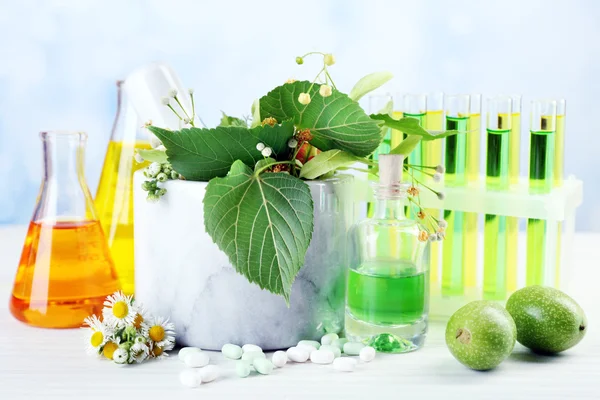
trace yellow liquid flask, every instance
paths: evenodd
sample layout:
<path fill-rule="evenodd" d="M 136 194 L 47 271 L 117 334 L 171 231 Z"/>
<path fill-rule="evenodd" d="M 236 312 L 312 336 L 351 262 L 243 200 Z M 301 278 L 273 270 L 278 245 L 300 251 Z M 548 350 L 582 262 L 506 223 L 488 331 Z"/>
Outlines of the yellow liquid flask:
<path fill-rule="evenodd" d="M 40 191 L 24 245 L 15 280 L 9 305 L 12 315 L 19 320 L 34 326 L 49 328 L 67 328 L 80 327 L 87 316 L 101 313 L 105 297 L 119 289 L 117 274 L 101 227 L 96 214 L 84 174 L 85 133 L 51 132 L 42 132 L 40 136 L 43 144 L 44 166 L 44 175 Z"/>
<path fill-rule="evenodd" d="M 151 149 L 149 141 L 141 139 L 142 125 L 128 102 L 124 97 L 122 89 L 122 81 L 117 81 L 118 103 L 117 113 L 106 155 L 95 200 L 96 207 L 117 271 L 122 289 L 125 294 L 134 294 L 134 249 L 133 226 L 133 173 L 139 169 L 146 167 L 149 163 L 137 163 L 134 159 L 135 149 Z"/>

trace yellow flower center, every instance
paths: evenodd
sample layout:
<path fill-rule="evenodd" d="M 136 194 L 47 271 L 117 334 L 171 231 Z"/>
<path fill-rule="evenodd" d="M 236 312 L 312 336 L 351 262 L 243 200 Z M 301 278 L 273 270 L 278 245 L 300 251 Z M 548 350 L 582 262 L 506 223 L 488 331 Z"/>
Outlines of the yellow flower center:
<path fill-rule="evenodd" d="M 138 313 L 135 318 L 134 321 L 133 325 L 136 329 L 140 329 L 141 325 L 143 321 L 143 317 Z"/>
<path fill-rule="evenodd" d="M 121 319 L 125 318 L 128 314 L 129 310 L 128 306 L 125 302 L 121 301 L 114 303 L 112 310 L 113 314 L 116 318 Z"/>
<path fill-rule="evenodd" d="M 97 331 L 93 333 L 90 339 L 90 343 L 93 347 L 97 347 L 101 345 L 104 339 L 103 334 L 102 332 L 98 331 Z"/>
<path fill-rule="evenodd" d="M 149 336 L 152 341 L 157 342 L 164 340 L 165 334 L 164 328 L 161 326 L 152 326 L 149 331 Z"/>
<path fill-rule="evenodd" d="M 104 347 L 103 350 L 103 354 L 107 359 L 112 360 L 113 359 L 113 355 L 118 346 L 116 343 L 112 342 L 108 342 Z"/>
<path fill-rule="evenodd" d="M 153 354 L 157 357 L 163 354 L 163 349 L 161 347 L 155 346 L 153 348 Z"/>

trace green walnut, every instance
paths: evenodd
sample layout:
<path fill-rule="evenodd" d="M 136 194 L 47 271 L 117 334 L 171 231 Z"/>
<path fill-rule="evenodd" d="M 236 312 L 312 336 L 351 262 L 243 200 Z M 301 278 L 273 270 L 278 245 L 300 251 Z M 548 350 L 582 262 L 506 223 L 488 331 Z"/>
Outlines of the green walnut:
<path fill-rule="evenodd" d="M 513 293 L 507 301 L 506 308 L 516 323 L 517 329 L 517 341 L 537 353 L 556 353 L 564 351 L 574 346 L 582 340 L 587 330 L 587 321 L 583 310 L 572 298 L 555 288 L 539 286 L 528 286 Z"/>
<path fill-rule="evenodd" d="M 514 347 L 517 333 L 515 323 L 508 312 L 500 305 L 490 301 L 483 300 L 472 302 L 459 309 L 450 319 L 447 325 L 445 336 L 446 343 L 453 356 L 464 365 L 475 370 L 488 370 L 496 367 L 509 356 Z"/>

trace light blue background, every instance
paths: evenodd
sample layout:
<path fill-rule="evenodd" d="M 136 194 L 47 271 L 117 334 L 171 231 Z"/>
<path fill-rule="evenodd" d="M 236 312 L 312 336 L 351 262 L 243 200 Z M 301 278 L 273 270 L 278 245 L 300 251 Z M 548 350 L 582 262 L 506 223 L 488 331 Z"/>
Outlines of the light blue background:
<path fill-rule="evenodd" d="M 430 91 L 500 93 L 523 93 L 525 112 L 532 97 L 563 97 L 568 100 L 566 171 L 585 180 L 585 201 L 578 213 L 578 230 L 600 230 L 600 208 L 595 200 L 600 194 L 598 182 L 598 111 L 600 107 L 600 2 L 593 0 L 548 0 L 360 1 L 356 0 L 250 1 L 74 1 L 64 0 L 31 1 L 0 0 L 0 223 L 26 223 L 31 215 L 41 177 L 41 148 L 37 132 L 52 129 L 84 130 L 88 132 L 87 175 L 91 190 L 95 191 L 116 107 L 115 81 L 139 66 L 158 59 L 169 62 L 187 86 L 196 88 L 198 111 L 209 124 L 216 124 L 222 109 L 231 114 L 248 114 L 252 100 L 289 78 L 311 78 L 318 67 L 316 59 L 299 68 L 293 57 L 310 50 L 332 51 L 338 62 L 331 70 L 339 87 L 348 91 L 357 79 L 370 72 L 387 69 L 396 75 L 386 90 L 408 92 Z"/>

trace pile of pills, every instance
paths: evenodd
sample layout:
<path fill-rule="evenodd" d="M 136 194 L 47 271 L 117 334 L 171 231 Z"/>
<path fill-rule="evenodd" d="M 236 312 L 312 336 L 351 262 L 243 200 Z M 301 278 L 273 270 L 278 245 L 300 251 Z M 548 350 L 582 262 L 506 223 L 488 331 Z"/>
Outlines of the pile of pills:
<path fill-rule="evenodd" d="M 253 371 L 261 375 L 270 375 L 275 368 L 283 368 L 288 362 L 303 363 L 309 360 L 314 364 L 327 365 L 331 364 L 335 370 L 346 372 L 353 372 L 358 362 L 356 355 L 363 362 L 370 362 L 375 358 L 376 350 L 372 347 L 356 342 L 350 342 L 344 338 L 339 338 L 338 334 L 330 333 L 323 336 L 320 342 L 312 340 L 302 340 L 295 346 L 290 348 L 286 351 L 276 351 L 269 360 L 260 347 L 253 344 L 246 344 L 241 347 L 234 344 L 225 344 L 221 350 L 224 357 L 236 361 L 235 372 L 241 379 L 250 376 Z M 187 347 L 180 350 L 179 357 L 188 367 L 201 369 L 187 369 L 181 372 L 180 380 L 183 385 L 190 387 L 196 387 L 203 383 L 209 382 L 217 378 L 219 374 L 215 366 L 208 365 L 210 360 L 208 354 L 196 347 Z"/>

